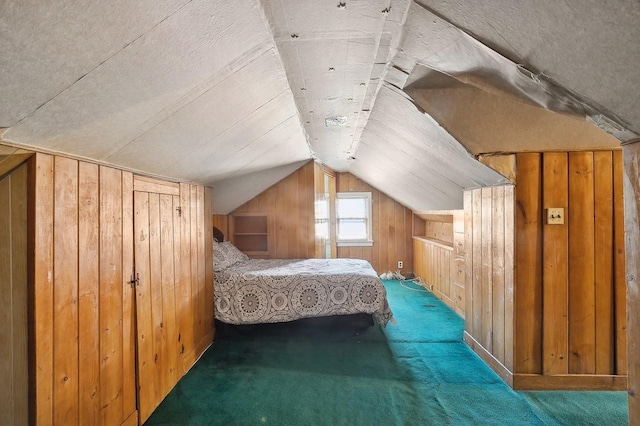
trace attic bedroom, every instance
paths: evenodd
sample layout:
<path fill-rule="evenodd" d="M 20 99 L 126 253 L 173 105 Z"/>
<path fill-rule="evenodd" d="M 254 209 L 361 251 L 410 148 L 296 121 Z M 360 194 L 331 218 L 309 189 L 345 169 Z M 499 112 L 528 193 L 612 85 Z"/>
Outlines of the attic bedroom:
<path fill-rule="evenodd" d="M 640 198 L 639 3 L 632 0 L 578 2 L 381 0 L 313 1 L 307 0 L 44 2 L 4 1 L 0 6 L 0 198 L 1 202 L 0 262 L 2 354 L 0 424 L 160 424 L 179 403 L 172 399 L 199 365 L 236 360 L 240 369 L 252 367 L 230 342 L 244 338 L 249 355 L 258 341 L 269 354 L 267 335 L 275 341 L 289 332 L 301 342 L 314 335 L 314 368 L 287 359 L 294 379 L 305 380 L 303 373 L 354 379 L 332 362 L 336 353 L 368 355 L 359 344 L 376 342 L 384 353 L 419 337 L 410 328 L 451 319 L 460 347 L 472 354 L 488 383 L 478 384 L 478 400 L 486 399 L 497 382 L 511 399 L 525 395 L 613 395 L 629 424 L 640 424 L 639 319 Z M 241 259 L 290 261 L 294 259 L 363 261 L 380 294 L 387 293 L 394 321 L 384 324 L 330 316 L 246 327 L 222 323 L 218 243 L 233 245 Z M 446 398 L 429 394 L 436 386 L 417 372 L 413 398 L 400 398 L 393 381 L 399 364 L 387 363 L 388 373 L 361 373 L 369 379 L 389 381 L 376 399 L 400 401 L 443 398 L 439 408 L 423 406 L 415 410 L 443 410 L 455 425 L 473 408 L 470 383 Z M 391 423 L 424 420 L 373 402 L 368 414 Z M 251 410 L 229 399 L 224 416 L 181 418 L 185 421 L 247 423 L 230 412 Z M 501 413 L 488 403 L 473 422 L 489 421 Z M 410 351 L 432 357 L 436 343 L 419 342 Z M 531 420 L 515 419 L 523 424 L 555 424 L 533 409 Z M 308 417 L 318 425 L 339 422 L 341 418 Z M 331 382 L 332 393 L 350 392 L 343 382 Z M 324 353 L 321 336 L 340 343 Z M 265 416 L 255 422 L 301 422 Z M 350 424 L 371 423 L 363 418 L 342 417 Z M 273 392 L 274 404 L 289 396 Z M 358 329 L 351 336 L 340 321 Z M 272 293 L 268 306 L 280 306 Z"/>

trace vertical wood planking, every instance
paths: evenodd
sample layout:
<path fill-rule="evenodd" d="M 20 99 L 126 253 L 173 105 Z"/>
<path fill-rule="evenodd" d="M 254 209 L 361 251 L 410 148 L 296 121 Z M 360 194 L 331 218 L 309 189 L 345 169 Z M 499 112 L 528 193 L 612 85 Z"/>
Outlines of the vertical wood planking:
<path fill-rule="evenodd" d="M 575 374 L 595 374 L 595 325 L 594 246 L 595 241 L 593 221 L 594 215 L 594 177 L 593 152 L 571 152 L 569 156 L 569 196 L 570 202 L 568 215 L 569 223 L 569 347 L 570 354 L 569 365 L 569 372 Z"/>
<path fill-rule="evenodd" d="M 54 212 L 55 233 L 54 238 L 54 266 L 53 271 L 55 285 L 53 299 L 54 303 L 53 354 L 54 370 L 53 374 L 54 410 L 53 422 L 57 424 L 75 424 L 79 422 L 78 382 L 78 283 L 78 161 L 55 156 L 54 195 L 55 199 Z"/>
<path fill-rule="evenodd" d="M 514 347 L 515 343 L 514 330 L 514 304 L 515 300 L 514 295 L 515 279 L 514 274 L 515 262 L 514 253 L 515 239 L 514 235 L 515 225 L 515 214 L 514 210 L 515 200 L 514 187 L 510 185 L 505 186 L 504 196 L 505 200 L 504 221 L 504 228 L 505 240 L 504 247 L 505 265 L 504 269 L 505 291 L 505 307 L 504 322 L 505 348 L 504 365 L 510 371 L 514 372 Z"/>
<path fill-rule="evenodd" d="M 505 199 L 504 194 L 505 190 L 504 186 L 498 186 L 491 189 L 492 204 L 491 209 L 491 232 L 492 274 L 491 278 L 493 291 L 492 296 L 492 353 L 498 360 L 504 363 L 505 355 L 505 280 L 505 260 L 504 256 L 505 252 L 504 211 Z"/>
<path fill-rule="evenodd" d="M 80 327 L 79 332 L 79 416 L 80 424 L 99 424 L 101 404 L 100 395 L 100 341 L 99 306 L 100 297 L 99 276 L 100 257 L 99 234 L 100 205 L 99 194 L 99 174 L 97 165 L 80 162 L 79 167 L 79 193 L 78 214 L 79 220 L 78 241 L 83 253 L 79 256 L 78 275 L 78 311 Z"/>
<path fill-rule="evenodd" d="M 28 274 L 27 259 L 28 255 L 27 238 L 27 204 L 28 172 L 26 164 L 22 164 L 11 172 L 11 240 L 12 252 L 11 261 L 12 287 L 13 361 L 13 389 L 14 409 L 13 416 L 16 424 L 28 424 L 28 337 L 27 286 Z"/>
<path fill-rule="evenodd" d="M 544 309 L 543 328 L 543 374 L 567 374 L 569 358 L 568 347 L 568 247 L 568 221 L 565 216 L 565 224 L 561 225 L 551 225 L 545 224 L 543 228 L 543 302 Z M 568 212 L 568 153 L 543 153 L 543 209 L 554 208 L 563 208 L 566 216 Z"/>
<path fill-rule="evenodd" d="M 615 350 L 616 354 L 615 373 L 621 375 L 627 374 L 627 305 L 626 298 L 627 288 L 625 268 L 625 237 L 624 233 L 625 223 L 623 180 L 623 160 L 621 151 L 613 151 L 613 158 L 614 218 L 614 294 L 615 316 L 614 320 L 615 324 Z"/>
<path fill-rule="evenodd" d="M 13 352 L 15 346 L 13 328 L 13 289 L 12 258 L 12 234 L 14 230 L 11 226 L 12 219 L 11 208 L 12 178 L 11 174 L 0 179 L 0 205 L 8 207 L 0 215 L 0 227 L 3 231 L 0 235 L 0 339 L 3 343 L 0 347 L 0 383 L 4 383 L 0 391 L 0 424 L 10 425 L 15 424 L 14 406 L 15 402 L 13 390 L 14 382 L 13 372 L 14 368 L 14 356 Z"/>
<path fill-rule="evenodd" d="M 204 240 L 205 257 L 204 261 L 205 273 L 205 301 L 204 306 L 205 312 L 205 316 L 204 320 L 206 333 L 208 338 L 208 343 L 212 342 L 214 330 L 214 287 L 213 264 L 213 258 L 212 233 L 210 228 L 204 226 Z M 212 191 L 210 188 L 205 188 L 204 199 L 204 219 L 211 217 L 213 208 Z"/>
<path fill-rule="evenodd" d="M 613 240 L 614 230 L 613 189 L 613 157 L 611 151 L 594 152 L 594 159 L 595 222 L 594 249 L 595 260 L 594 264 L 595 272 L 595 374 L 614 374 L 615 349 L 614 334 L 613 266 L 614 248 Z"/>
<path fill-rule="evenodd" d="M 163 381 L 162 391 L 166 396 L 178 379 L 178 371 L 176 367 L 178 363 L 178 348 L 177 343 L 176 320 L 175 287 L 174 256 L 174 216 L 178 213 L 174 210 L 173 196 L 166 194 L 159 194 L 160 222 L 161 286 L 162 312 L 161 324 L 163 341 L 162 343 L 160 362 L 161 366 L 160 371 Z"/>
<path fill-rule="evenodd" d="M 54 369 L 53 354 L 54 338 L 53 334 L 54 314 L 53 298 L 54 236 L 54 156 L 37 153 L 29 159 L 29 221 L 32 225 L 29 230 L 29 245 L 31 254 L 29 269 L 33 271 L 33 279 L 29 286 L 31 326 L 30 340 L 33 346 L 30 356 L 30 391 L 31 411 L 35 413 L 33 422 L 44 425 L 53 423 L 53 375 Z"/>
<path fill-rule="evenodd" d="M 208 223 L 204 217 L 204 186 L 196 186 L 196 193 L 197 206 L 196 211 L 196 235 L 191 237 L 196 240 L 198 261 L 197 266 L 197 293 L 198 295 L 196 308 L 197 324 L 198 335 L 196 341 L 198 345 L 202 345 L 202 341 L 207 337 L 207 327 L 205 323 L 206 313 L 207 308 L 206 303 L 206 274 L 205 270 L 210 265 L 205 265 L 205 229 L 210 232 L 206 224 Z M 199 353 L 195 353 L 197 358 Z"/>
<path fill-rule="evenodd" d="M 192 288 L 191 234 L 191 196 L 190 185 L 186 184 L 180 184 L 180 205 L 182 212 L 180 223 L 180 270 L 178 286 L 178 308 L 180 348 L 181 353 L 187 353 L 194 347 L 193 320 L 193 309 L 191 308 Z M 183 365 L 183 374 L 189 366 Z"/>
<path fill-rule="evenodd" d="M 542 370 L 541 360 L 542 344 L 542 332 L 541 328 L 542 314 L 542 293 L 541 289 L 542 277 L 542 236 L 541 211 L 541 188 L 540 155 L 536 153 L 522 153 L 516 155 L 516 164 L 518 176 L 515 197 L 516 212 L 515 217 L 515 234 L 516 238 L 515 257 L 515 294 L 514 367 L 515 373 L 523 373 L 540 374 Z"/>
<path fill-rule="evenodd" d="M 474 266 L 473 257 L 474 252 L 473 229 L 473 220 L 474 216 L 473 205 L 473 190 L 465 190 L 463 199 L 464 205 L 464 231 L 465 273 L 465 331 L 473 336 L 473 270 Z"/>
<path fill-rule="evenodd" d="M 136 287 L 137 344 L 138 360 L 137 376 L 138 392 L 138 405 L 140 424 L 147 420 L 154 408 L 154 370 L 153 327 L 151 301 L 150 247 L 149 214 L 149 193 L 135 191 L 134 196 L 134 207 L 135 211 L 134 220 L 134 246 L 136 270 L 140 280 Z"/>
<path fill-rule="evenodd" d="M 136 372 L 135 368 L 136 362 L 135 305 L 134 307 L 135 289 L 130 283 L 134 276 L 134 250 L 133 246 L 134 230 L 133 187 L 133 174 L 129 172 L 122 172 L 122 282 L 123 286 L 122 297 L 122 375 L 122 393 L 123 419 L 129 418 L 136 409 L 136 386 L 135 382 Z"/>
<path fill-rule="evenodd" d="M 482 189 L 473 190 L 472 207 L 473 212 L 472 217 L 473 242 L 472 257 L 473 255 L 472 263 L 473 267 L 472 274 L 472 292 L 471 296 L 472 302 L 471 316 L 472 324 L 472 336 L 481 343 L 482 339 L 482 267 L 483 258 L 482 245 L 483 238 L 482 231 Z"/>
<path fill-rule="evenodd" d="M 481 330 L 481 341 L 485 349 L 493 354 L 493 343 L 492 334 L 493 330 L 492 305 L 493 296 L 492 275 L 492 261 L 494 254 L 492 251 L 492 188 L 481 188 L 481 212 L 482 216 L 481 247 L 482 256 L 481 267 L 481 310 L 482 308 L 481 319 L 482 323 Z"/>
<path fill-rule="evenodd" d="M 123 420 L 122 396 L 123 341 L 122 326 L 122 212 L 122 186 L 121 171 L 112 168 L 101 166 L 99 170 L 100 178 L 100 231 L 99 235 L 100 259 L 99 321 L 100 329 L 100 402 L 102 409 L 102 420 L 104 424 L 113 424 Z"/>
<path fill-rule="evenodd" d="M 164 397 L 163 390 L 166 386 L 165 377 L 162 370 L 162 366 L 165 361 L 163 357 L 164 353 L 166 338 L 163 326 L 163 311 L 162 296 L 163 292 L 161 279 L 162 264 L 160 237 L 160 194 L 149 193 L 149 258 L 150 270 L 148 271 L 150 278 L 149 290 L 151 305 L 150 317 L 152 322 L 152 358 L 148 361 L 152 363 L 153 374 L 153 378 L 152 382 L 154 387 L 153 392 L 154 410 L 156 405 L 155 401 L 160 401 Z"/>
<path fill-rule="evenodd" d="M 197 189 L 195 185 L 189 185 L 188 189 L 190 193 L 189 198 L 190 205 L 189 209 L 190 213 L 189 222 L 190 220 L 188 242 L 191 246 L 190 250 L 191 270 L 191 297 L 189 301 L 189 308 L 191 312 L 190 319 L 192 326 L 192 335 L 193 341 L 191 346 L 187 348 L 184 362 L 186 369 L 190 368 L 195 358 L 195 350 L 199 342 L 198 315 L 197 309 L 199 305 L 198 300 L 200 296 L 198 290 L 198 266 L 199 261 L 198 257 L 197 236 L 197 216 L 198 212 Z"/>

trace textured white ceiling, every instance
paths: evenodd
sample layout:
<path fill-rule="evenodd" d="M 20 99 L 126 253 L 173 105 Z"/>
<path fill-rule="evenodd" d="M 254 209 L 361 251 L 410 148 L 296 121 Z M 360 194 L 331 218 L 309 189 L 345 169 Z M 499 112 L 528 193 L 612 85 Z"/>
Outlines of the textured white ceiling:
<path fill-rule="evenodd" d="M 416 211 L 462 207 L 462 189 L 503 183 L 505 179 L 479 163 L 469 153 L 530 149 L 544 129 L 540 113 L 532 125 L 525 117 L 518 128 L 490 134 L 501 121 L 494 115 L 483 121 L 469 119 L 496 102 L 496 111 L 504 111 L 513 101 L 595 122 L 624 141 L 640 132 L 640 83 L 639 2 L 632 0 L 589 2 L 588 8 L 579 0 L 529 2 L 498 0 L 492 2 L 383 0 L 320 1 L 304 0 L 80 1 L 7 0 L 0 3 L 0 126 L 8 129 L 0 137 L 7 144 L 69 154 L 169 178 L 200 182 L 214 187 L 214 212 L 226 214 L 313 157 L 339 171 L 349 171 Z M 517 130 L 527 127 L 534 128 L 526 145 Z M 575 143 L 575 149 L 602 146 L 591 140 Z M 437 74 L 449 76 L 456 85 L 443 85 Z M 555 117 L 548 122 L 561 122 L 567 118 Z"/>

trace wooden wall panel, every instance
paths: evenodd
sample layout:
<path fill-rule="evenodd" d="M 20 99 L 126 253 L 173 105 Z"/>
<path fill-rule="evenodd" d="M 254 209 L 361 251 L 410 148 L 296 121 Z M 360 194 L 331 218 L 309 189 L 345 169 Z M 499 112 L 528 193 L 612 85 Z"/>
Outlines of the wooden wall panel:
<path fill-rule="evenodd" d="M 233 213 L 267 213 L 274 223 L 269 234 L 269 244 L 272 248 L 269 258 L 313 258 L 316 253 L 315 228 L 315 197 L 314 162 L 311 161 L 287 177 L 236 209 Z"/>
<path fill-rule="evenodd" d="M 504 187 L 504 212 L 501 207 L 501 189 L 493 188 L 490 198 L 486 189 L 474 190 L 465 195 L 465 218 L 471 229 L 465 229 L 467 298 L 466 331 L 470 345 L 504 378 L 520 389 L 619 389 L 624 382 L 624 366 L 627 357 L 618 353 L 626 348 L 624 288 L 624 242 L 621 237 L 622 209 L 618 206 L 621 195 L 621 175 L 620 155 L 614 151 L 582 152 L 524 153 L 516 155 L 518 179 L 515 187 Z M 547 208 L 564 208 L 564 224 L 549 224 L 546 220 Z M 488 308 L 492 313 L 491 333 L 493 337 L 491 344 L 486 341 L 489 323 L 485 315 Z M 492 303 L 487 307 L 487 285 L 493 293 Z M 489 281 L 487 256 L 491 258 L 492 273 Z M 491 231 L 490 243 L 484 241 Z"/>
<path fill-rule="evenodd" d="M 100 171 L 100 267 L 99 318 L 100 330 L 100 353 L 101 359 L 100 368 L 101 384 L 100 401 L 103 424 L 114 424 L 124 419 L 122 404 L 122 375 L 118 373 L 122 370 L 123 354 L 123 339 L 122 320 L 123 316 L 122 295 L 122 191 L 122 176 L 119 170 L 101 166 Z"/>
<path fill-rule="evenodd" d="M 57 423 L 122 424 L 125 420 L 137 422 L 135 378 L 134 294 L 129 282 L 133 275 L 133 174 L 116 169 L 61 157 L 38 153 L 29 160 L 29 239 L 31 280 L 29 287 L 30 338 L 33 343 L 30 359 L 32 375 L 30 387 L 31 407 L 35 422 L 44 424 Z"/>
<path fill-rule="evenodd" d="M 225 236 L 225 238 L 229 238 L 228 216 L 226 215 L 219 215 L 215 214 L 213 215 L 212 216 L 212 226 L 213 226 L 219 229 Z"/>
<path fill-rule="evenodd" d="M 481 347 L 483 353 L 488 353 L 495 365 L 513 365 L 513 325 L 508 323 L 513 321 L 513 186 L 501 186 L 491 188 L 483 188 L 465 191 L 464 216 L 465 230 L 465 272 L 464 283 L 466 302 L 465 318 L 466 322 L 465 332 L 474 349 Z"/>
<path fill-rule="evenodd" d="M 623 181 L 623 156 L 621 151 L 614 151 L 613 158 L 614 214 L 614 303 L 615 311 L 614 315 L 615 349 L 616 353 L 615 364 L 615 373 L 621 375 L 627 374 L 627 304 L 626 300 L 627 294 L 627 286 L 625 260 L 625 215 Z"/>
<path fill-rule="evenodd" d="M 504 215 L 505 211 L 505 186 L 491 188 L 491 243 L 490 250 L 492 254 L 491 263 L 491 281 L 492 292 L 491 309 L 492 321 L 491 325 L 492 351 L 493 355 L 498 359 L 504 362 L 505 356 L 505 237 L 505 219 Z"/>
<path fill-rule="evenodd" d="M 569 220 L 569 347 L 570 354 L 569 365 L 569 373 L 595 374 L 595 318 L 594 245 L 595 241 L 594 230 L 594 176 L 593 153 L 589 152 L 575 152 L 569 154 L 569 197 L 570 201 L 568 214 Z"/>
<path fill-rule="evenodd" d="M 28 228 L 29 252 L 34 254 L 29 259 L 29 268 L 32 272 L 32 279 L 29 283 L 30 334 L 29 339 L 33 344 L 29 359 L 31 376 L 29 389 L 31 405 L 30 410 L 34 415 L 33 421 L 37 424 L 53 424 L 53 343 L 54 318 L 53 305 L 53 273 L 54 197 L 54 156 L 37 153 L 29 159 L 29 223 L 33 225 Z"/>
<path fill-rule="evenodd" d="M 28 393 L 29 373 L 28 369 L 27 284 L 27 167 L 24 163 L 0 179 L 0 205 L 5 207 L 0 215 L 0 252 L 0 341 L 4 343 L 0 347 L 0 382 L 3 386 L 0 390 L 0 424 L 28 424 Z"/>
<path fill-rule="evenodd" d="M 374 242 L 372 247 L 338 247 L 337 258 L 360 258 L 369 261 L 379 274 L 389 271 L 397 271 L 397 261 L 402 260 L 404 266 L 401 272 L 413 272 L 414 268 L 412 232 L 413 222 L 411 210 L 405 207 L 388 196 L 372 187 L 349 173 L 338 173 L 336 183 L 338 192 L 372 192 L 372 229 Z"/>
<path fill-rule="evenodd" d="M 568 334 L 569 305 L 568 296 L 568 220 L 562 225 L 543 225 L 543 300 L 544 310 L 543 333 L 543 374 L 567 374 L 569 361 Z M 568 153 L 543 153 L 543 208 L 563 208 L 566 216 L 568 212 Z"/>
<path fill-rule="evenodd" d="M 79 167 L 79 180 L 84 183 L 79 187 L 79 245 L 84 249 L 79 261 L 79 288 L 78 300 L 79 320 L 82 326 L 79 330 L 80 384 L 80 412 L 79 416 L 81 424 L 100 424 L 101 391 L 100 386 L 100 365 L 92 361 L 100 358 L 100 344 L 99 303 L 100 299 L 99 286 L 100 277 L 99 272 L 100 259 L 99 234 L 100 227 L 99 180 L 98 165 L 80 162 Z"/>
<path fill-rule="evenodd" d="M 595 291 L 594 295 L 595 301 L 595 374 L 611 374 L 615 373 L 614 322 L 613 275 L 614 241 L 613 175 L 613 156 L 611 151 L 594 152 L 594 190 L 597 201 L 594 205 L 595 212 L 594 243 Z"/>
<path fill-rule="evenodd" d="M 54 306 L 53 319 L 55 326 L 53 330 L 53 366 L 54 424 L 75 424 L 79 423 L 78 384 L 79 379 L 78 368 L 78 313 L 76 300 L 78 296 L 78 256 L 79 252 L 78 237 L 78 161 L 56 156 L 55 160 L 54 189 L 55 204 L 54 211 L 55 232 L 54 237 L 54 260 L 53 271 L 54 289 L 53 302 Z"/>
<path fill-rule="evenodd" d="M 515 341 L 514 370 L 519 373 L 530 373 L 539 374 L 541 370 L 542 310 L 542 238 L 541 187 L 540 154 L 535 153 L 517 154 L 516 160 L 518 175 L 515 197 L 516 212 L 515 219 L 515 277 L 516 281 L 515 290 L 515 324 L 514 337 Z"/>
<path fill-rule="evenodd" d="M 122 269 L 122 276 L 121 281 L 122 285 L 122 349 L 122 404 L 123 418 L 132 421 L 137 421 L 136 378 L 136 334 L 135 289 L 131 283 L 134 278 L 134 249 L 133 244 L 134 236 L 133 181 L 134 175 L 129 172 L 122 172 L 121 176 L 122 188 Z"/>

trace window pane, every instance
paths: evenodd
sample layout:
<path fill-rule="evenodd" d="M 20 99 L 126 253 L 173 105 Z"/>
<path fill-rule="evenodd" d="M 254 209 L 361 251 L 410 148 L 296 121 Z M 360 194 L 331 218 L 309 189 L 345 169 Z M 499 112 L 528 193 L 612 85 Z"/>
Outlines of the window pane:
<path fill-rule="evenodd" d="M 346 217 L 351 218 L 367 218 L 367 200 L 362 198 L 342 198 L 337 200 L 337 212 L 338 218 Z"/>
<path fill-rule="evenodd" d="M 367 239 L 367 223 L 366 219 L 343 219 L 338 221 L 338 240 L 363 240 Z"/>

